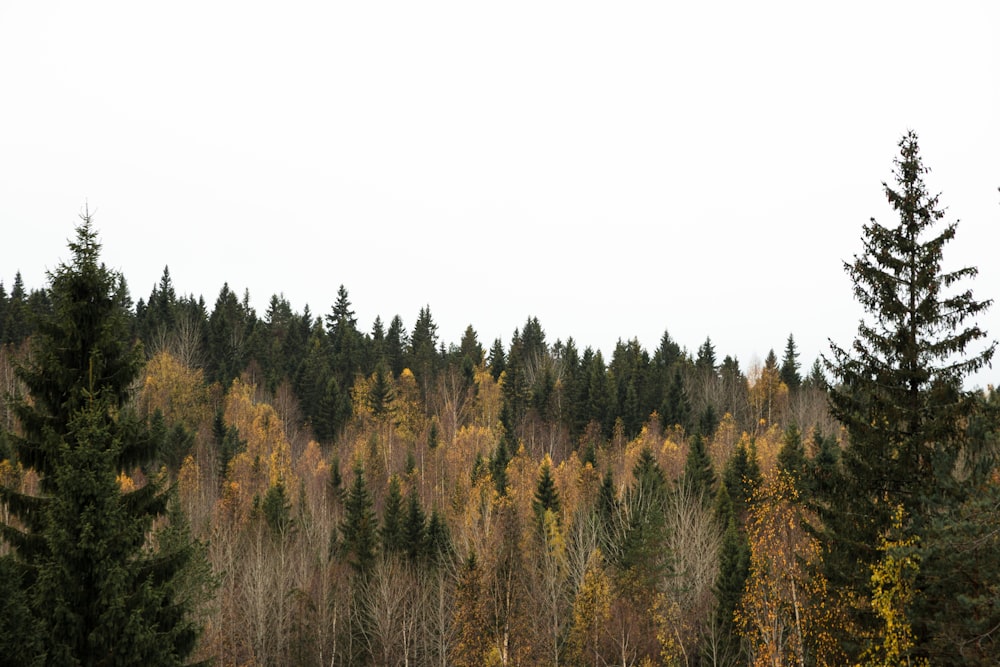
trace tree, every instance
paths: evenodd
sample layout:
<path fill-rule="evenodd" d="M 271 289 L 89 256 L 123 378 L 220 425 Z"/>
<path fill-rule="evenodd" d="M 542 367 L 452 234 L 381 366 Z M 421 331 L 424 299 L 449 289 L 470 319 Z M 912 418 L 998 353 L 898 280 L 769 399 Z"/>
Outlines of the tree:
<path fill-rule="evenodd" d="M 939 207 L 938 196 L 929 194 L 922 177 L 925 173 L 916 134 L 910 131 L 899 142 L 900 155 L 894 160 L 895 187 L 882 183 L 887 200 L 900 219 L 895 226 L 883 226 L 873 219 L 863 228 L 863 252 L 844 266 L 853 283 L 854 295 L 867 312 L 850 347 L 843 348 L 831 342 L 831 356 L 823 359 L 834 380 L 830 393 L 832 413 L 845 426 L 848 437 L 842 456 L 842 478 L 820 508 L 825 538 L 831 550 L 829 574 L 834 585 L 845 585 L 860 595 L 867 594 L 871 568 L 878 559 L 879 538 L 890 528 L 894 508 L 902 506 L 904 514 L 912 518 L 911 529 L 918 534 L 933 510 L 947 505 L 960 495 L 954 468 L 965 445 L 963 424 L 975 409 L 974 397 L 961 386 L 966 377 L 990 362 L 997 343 L 972 351 L 987 335 L 977 324 L 966 324 L 987 310 L 992 301 L 977 301 L 970 290 L 956 291 L 957 284 L 978 274 L 973 266 L 946 272 L 942 267 L 944 246 L 955 237 L 957 221 L 941 226 L 945 211 Z M 873 627 L 874 617 L 862 612 L 865 627 Z"/>
<path fill-rule="evenodd" d="M 700 433 L 692 437 L 689 451 L 686 459 L 683 476 L 683 480 L 687 488 L 704 502 L 709 503 L 715 481 L 715 474 L 706 448 L 704 439 Z"/>
<path fill-rule="evenodd" d="M 661 410 L 661 417 L 664 428 L 668 428 L 678 425 L 686 429 L 690 424 L 691 405 L 684 385 L 684 381 L 679 367 L 675 367 Z"/>
<path fill-rule="evenodd" d="M 383 511 L 383 518 L 379 533 L 383 552 L 387 554 L 398 554 L 403 552 L 406 546 L 404 540 L 404 527 L 403 502 L 399 477 L 394 474 L 389 481 L 389 488 Z"/>
<path fill-rule="evenodd" d="M 484 664 L 489 644 L 487 632 L 488 617 L 484 596 L 483 574 L 474 551 L 470 551 L 459 571 L 454 603 L 454 616 L 455 640 L 450 647 L 449 654 L 452 663 L 458 667 L 477 667 Z"/>
<path fill-rule="evenodd" d="M 362 349 L 363 337 L 357 328 L 357 323 L 346 288 L 340 285 L 335 303 L 330 314 L 326 315 L 326 322 L 331 358 L 331 369 L 343 388 L 353 386 L 355 372 L 359 371 Z"/>
<path fill-rule="evenodd" d="M 373 567 L 378 543 L 378 528 L 373 501 L 367 487 L 363 470 L 359 464 L 354 467 L 354 480 L 344 499 L 344 517 L 339 526 L 340 540 L 338 546 L 339 553 L 352 567 L 356 573 L 367 575 Z"/>
<path fill-rule="evenodd" d="M 572 623 L 567 641 L 567 658 L 570 665 L 604 665 L 605 659 L 602 655 L 602 639 L 607 632 L 606 628 L 611 612 L 611 582 L 603 566 L 603 559 L 600 549 L 595 549 L 589 557 L 583 580 L 574 600 L 572 610 Z"/>
<path fill-rule="evenodd" d="M 226 387 L 244 370 L 248 360 L 249 343 L 251 339 L 256 317 L 249 303 L 249 295 L 245 293 L 242 303 L 226 283 L 224 283 L 208 321 L 207 351 L 208 359 L 207 375 L 210 380 L 215 381 Z"/>
<path fill-rule="evenodd" d="M 551 460 L 547 455 L 541 464 L 532 506 L 535 516 L 537 529 L 542 530 L 544 526 L 545 512 L 551 512 L 558 518 L 560 511 L 560 502 L 558 490 L 551 474 Z"/>
<path fill-rule="evenodd" d="M 19 521 L 0 524 L 3 538 L 14 550 L 3 558 L 5 569 L 14 568 L 26 594 L 17 599 L 25 601 L 32 617 L 33 635 L 25 638 L 24 647 L 40 646 L 44 654 L 20 656 L 24 664 L 181 664 L 192 652 L 200 630 L 190 617 L 192 603 L 178 597 L 177 578 L 195 554 L 191 541 L 180 541 L 169 548 L 149 547 L 155 519 L 168 517 L 167 496 L 157 476 L 147 472 L 145 485 L 122 484 L 118 474 L 154 461 L 156 442 L 130 405 L 131 389 L 141 370 L 143 351 L 129 335 L 127 295 L 123 278 L 100 262 L 100 244 L 88 213 L 83 215 L 74 240 L 68 244 L 73 258 L 49 274 L 53 311 L 39 321 L 30 359 L 17 373 L 28 394 L 12 398 L 22 431 L 11 438 L 21 462 L 40 474 L 40 495 L 26 495 L 6 486 L 0 487 L 0 498 Z"/>
<path fill-rule="evenodd" d="M 780 369 L 780 378 L 782 382 L 792 390 L 796 389 L 801 385 L 802 379 L 799 371 L 800 367 L 798 360 L 799 353 L 792 334 L 789 334 L 786 345 Z"/>

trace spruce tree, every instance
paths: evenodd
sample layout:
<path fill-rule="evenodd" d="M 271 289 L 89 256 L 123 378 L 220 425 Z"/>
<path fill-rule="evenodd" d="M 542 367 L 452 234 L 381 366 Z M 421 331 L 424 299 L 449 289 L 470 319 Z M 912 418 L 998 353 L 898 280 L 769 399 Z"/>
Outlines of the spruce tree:
<path fill-rule="evenodd" d="M 382 523 L 379 532 L 383 552 L 387 554 L 397 554 L 403 552 L 406 546 L 404 539 L 404 527 L 403 502 L 399 477 L 393 474 L 389 481 L 389 488 L 383 511 Z"/>
<path fill-rule="evenodd" d="M 344 497 L 344 515 L 339 527 L 340 540 L 337 546 L 340 556 L 350 564 L 357 574 L 368 575 L 374 565 L 379 536 L 377 519 L 375 514 L 373 501 L 366 484 L 363 470 L 359 464 L 354 467 L 354 481 Z"/>
<path fill-rule="evenodd" d="M 706 448 L 704 439 L 699 433 L 692 437 L 688 454 L 686 460 L 683 475 L 683 481 L 687 488 L 700 497 L 706 504 L 711 499 L 715 482 L 715 474 Z"/>
<path fill-rule="evenodd" d="M 551 512 L 558 518 L 561 507 L 558 491 L 551 473 L 551 461 L 547 455 L 541 464 L 532 505 L 535 516 L 536 526 L 539 530 L 544 530 L 544 516 L 547 511 Z"/>
<path fill-rule="evenodd" d="M 959 283 L 978 274 L 973 266 L 950 271 L 942 269 L 944 246 L 955 237 L 957 222 L 943 223 L 944 211 L 923 182 L 924 168 L 915 133 L 907 132 L 899 142 L 900 155 L 894 160 L 894 186 L 882 183 L 887 200 L 899 218 L 897 225 L 885 226 L 872 219 L 863 229 L 863 252 L 844 266 L 852 281 L 854 295 L 868 315 L 859 324 L 855 341 L 845 349 L 831 342 L 831 356 L 824 361 L 834 380 L 830 395 L 833 415 L 845 426 L 848 438 L 842 455 L 841 478 L 821 507 L 824 535 L 830 550 L 828 573 L 832 585 L 846 585 L 860 595 L 868 594 L 872 564 L 878 559 L 879 538 L 889 529 L 893 514 L 900 505 L 913 520 L 909 530 L 918 534 L 929 517 L 961 496 L 953 473 L 963 448 L 963 425 L 976 406 L 971 394 L 962 387 L 964 379 L 990 362 L 996 343 L 982 346 L 986 334 L 974 321 L 992 302 L 975 300 L 970 289 L 957 290 Z M 862 624 L 872 621 L 862 610 Z"/>
<path fill-rule="evenodd" d="M 406 512 L 402 527 L 402 541 L 406 556 L 412 564 L 433 561 L 433 555 L 429 553 L 427 518 L 421 506 L 418 492 L 415 488 L 411 488 L 408 494 Z"/>
<path fill-rule="evenodd" d="M 142 365 L 143 349 L 131 338 L 127 294 L 123 278 L 100 262 L 100 244 L 87 214 L 69 246 L 73 258 L 49 274 L 52 312 L 40 318 L 28 362 L 16 370 L 27 394 L 11 398 L 22 430 L 11 438 L 21 462 L 40 474 L 39 495 L 24 495 L 12 488 L 0 487 L 0 497 L 17 521 L 0 525 L 1 535 L 13 550 L 5 558 L 4 569 L 14 569 L 24 592 L 13 599 L 32 616 L 32 633 L 24 641 L 25 651 L 41 651 L 12 658 L 23 664 L 70 665 L 127 664 L 180 665 L 193 651 L 199 630 L 191 618 L 191 599 L 177 596 L 177 581 L 195 554 L 191 541 L 177 541 L 167 549 L 148 546 L 154 520 L 168 515 L 167 495 L 153 471 L 146 471 L 147 484 L 124 492 L 117 475 L 154 462 L 157 444 L 145 422 L 130 408 L 131 391 Z"/>
<path fill-rule="evenodd" d="M 789 334 L 786 345 L 780 369 L 780 379 L 791 389 L 796 389 L 801 385 L 802 379 L 799 371 L 800 367 L 798 360 L 799 354 L 792 334 Z"/>

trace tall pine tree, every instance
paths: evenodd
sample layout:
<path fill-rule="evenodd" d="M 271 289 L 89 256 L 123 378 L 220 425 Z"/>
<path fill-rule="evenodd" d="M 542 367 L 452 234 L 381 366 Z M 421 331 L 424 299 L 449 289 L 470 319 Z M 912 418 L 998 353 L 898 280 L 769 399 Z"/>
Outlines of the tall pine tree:
<path fill-rule="evenodd" d="M 830 394 L 833 414 L 846 428 L 848 439 L 842 457 L 841 473 L 843 477 L 823 504 L 821 515 L 830 552 L 828 574 L 833 585 L 845 585 L 863 597 L 869 593 L 872 564 L 878 560 L 877 545 L 890 527 L 894 511 L 900 506 L 913 521 L 909 529 L 918 534 L 935 511 L 955 501 L 960 494 L 954 471 L 964 445 L 963 424 L 976 406 L 971 394 L 962 387 L 965 378 L 991 361 L 996 343 L 971 351 L 987 335 L 974 321 L 992 302 L 975 300 L 970 290 L 956 290 L 959 283 L 978 274 L 974 266 L 946 272 L 942 267 L 944 246 L 955 237 L 957 222 L 943 224 L 944 211 L 923 182 L 924 168 L 915 134 L 908 131 L 899 142 L 900 155 L 894 160 L 895 186 L 882 184 L 887 200 L 900 219 L 894 226 L 883 226 L 873 219 L 863 228 L 863 252 L 844 266 L 854 285 L 854 295 L 866 312 L 852 345 L 845 349 L 831 342 L 831 356 L 825 363 L 834 380 Z M 866 626 L 873 620 L 863 609 L 859 619 Z"/>
<path fill-rule="evenodd" d="M 195 553 L 191 542 L 181 542 L 168 549 L 149 548 L 154 519 L 167 515 L 167 495 L 154 475 L 147 472 L 148 483 L 126 492 L 117 475 L 153 461 L 157 446 L 145 423 L 130 408 L 131 391 L 142 365 L 143 349 L 130 338 L 127 296 L 123 278 L 100 262 L 100 244 L 87 214 L 69 247 L 73 257 L 49 275 L 53 313 L 40 319 L 28 362 L 17 373 L 28 394 L 12 398 L 22 431 L 11 438 L 21 462 L 40 473 L 39 495 L 25 495 L 12 488 L 0 487 L 0 497 L 17 521 L 0 525 L 4 540 L 12 547 L 3 568 L 14 570 L 24 593 L 19 595 L 32 619 L 32 634 L 24 640 L 25 654 L 5 657 L 21 664 L 72 665 L 181 664 L 192 652 L 199 632 L 185 601 L 176 596 L 179 578 Z"/>

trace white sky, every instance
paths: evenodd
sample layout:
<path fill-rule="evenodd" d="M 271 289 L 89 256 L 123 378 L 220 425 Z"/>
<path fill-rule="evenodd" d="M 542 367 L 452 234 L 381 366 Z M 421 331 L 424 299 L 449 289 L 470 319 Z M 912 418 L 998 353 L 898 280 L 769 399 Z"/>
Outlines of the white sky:
<path fill-rule="evenodd" d="M 834 340 L 849 345 L 860 315 L 840 263 L 860 251 L 861 226 L 871 217 L 894 222 L 881 192 L 903 132 L 917 130 L 931 186 L 961 225 L 946 257 L 950 263 L 977 265 L 981 276 L 970 285 L 978 298 L 999 298 L 1000 173 L 1000 3 L 994 2 L 569 2 L 211 2 L 0 2 L 0 278 L 9 289 L 18 268 L 30 288 L 45 285 L 44 271 L 63 259 L 79 213 L 88 201 L 103 242 L 105 260 L 125 274 L 135 298 L 146 297 L 168 264 L 178 292 L 203 295 L 211 308 L 223 283 L 249 295 L 261 315 L 272 293 L 284 293 L 295 309 L 327 314 L 340 284 L 346 285 L 363 330 L 398 313 L 410 330 L 421 307 L 429 304 L 443 342 L 456 344 L 471 323 L 485 347 L 537 316 L 550 343 L 569 336 L 610 356 L 616 340 L 635 338 L 652 354 L 664 330 L 692 352 L 710 334 L 719 356 L 735 354 L 744 369 L 795 334 L 804 368 Z M 1000 337 L 999 304 L 979 322 Z M 1000 363 L 975 381 L 996 383 Z"/>

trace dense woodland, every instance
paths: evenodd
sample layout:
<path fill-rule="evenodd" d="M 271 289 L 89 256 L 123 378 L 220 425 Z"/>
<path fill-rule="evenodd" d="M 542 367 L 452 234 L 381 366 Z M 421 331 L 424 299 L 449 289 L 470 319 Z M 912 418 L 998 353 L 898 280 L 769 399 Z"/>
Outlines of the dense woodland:
<path fill-rule="evenodd" d="M 347 289 L 341 286 L 326 313 L 296 312 L 279 292 L 261 315 L 226 284 L 210 307 L 203 298 L 176 294 L 168 268 L 149 294 L 134 301 L 124 277 L 103 266 L 96 226 L 85 215 L 64 262 L 41 288 L 0 284 L 0 522 L 0 660 L 18 664 L 180 664 L 209 659 L 220 665 L 801 665 L 996 664 L 1000 646 L 1000 469 L 996 460 L 1000 401 L 992 389 L 967 391 L 962 381 L 990 361 L 995 346 L 973 322 L 992 303 L 972 297 L 973 268 L 943 273 L 941 254 L 956 230 L 925 188 L 915 134 L 905 135 L 886 194 L 900 220 L 865 225 L 861 252 L 845 266 L 867 315 L 854 340 L 804 369 L 791 333 L 760 365 L 745 368 L 706 339 L 693 352 L 666 333 L 652 352 L 633 340 L 619 342 L 608 358 L 569 339 L 550 341 L 537 317 L 515 326 L 509 341 L 480 341 L 471 323 L 458 343 L 440 340 L 429 306 L 408 327 L 400 315 L 359 324 Z"/>

